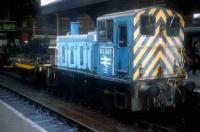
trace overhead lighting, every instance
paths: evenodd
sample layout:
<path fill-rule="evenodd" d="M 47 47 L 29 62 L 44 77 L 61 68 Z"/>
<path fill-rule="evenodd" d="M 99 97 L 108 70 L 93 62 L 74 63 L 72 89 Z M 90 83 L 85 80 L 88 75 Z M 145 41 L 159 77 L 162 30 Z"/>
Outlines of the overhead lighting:
<path fill-rule="evenodd" d="M 193 15 L 193 19 L 200 19 L 200 13 L 196 13 L 194 14 Z"/>
<path fill-rule="evenodd" d="M 53 3 L 57 1 L 61 1 L 59 0 L 41 0 L 41 6 L 43 6 Z"/>

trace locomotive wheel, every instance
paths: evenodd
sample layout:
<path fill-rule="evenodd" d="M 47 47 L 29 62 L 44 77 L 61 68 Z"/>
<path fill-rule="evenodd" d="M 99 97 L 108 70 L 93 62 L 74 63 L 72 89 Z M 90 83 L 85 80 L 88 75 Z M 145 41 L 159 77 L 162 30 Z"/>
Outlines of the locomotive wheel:
<path fill-rule="evenodd" d="M 111 114 L 111 113 L 114 109 L 114 99 L 113 95 L 109 94 L 107 94 L 103 93 L 102 98 L 102 102 L 103 112 L 108 113 L 106 114 Z"/>

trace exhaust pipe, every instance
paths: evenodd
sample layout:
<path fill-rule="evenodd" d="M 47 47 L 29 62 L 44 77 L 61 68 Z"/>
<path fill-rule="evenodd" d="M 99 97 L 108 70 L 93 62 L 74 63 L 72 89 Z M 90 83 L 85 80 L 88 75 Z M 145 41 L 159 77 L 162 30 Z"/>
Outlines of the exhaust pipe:
<path fill-rule="evenodd" d="M 71 21 L 70 26 L 71 35 L 75 35 L 79 34 L 79 30 L 80 24 L 79 22 L 72 22 Z"/>

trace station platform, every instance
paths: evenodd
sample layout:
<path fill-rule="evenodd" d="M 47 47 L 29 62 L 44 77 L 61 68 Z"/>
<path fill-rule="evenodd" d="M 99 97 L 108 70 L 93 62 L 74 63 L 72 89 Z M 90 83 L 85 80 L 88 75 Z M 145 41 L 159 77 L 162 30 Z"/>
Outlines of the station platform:
<path fill-rule="evenodd" d="M 46 130 L 45 130 L 30 120 L 25 117 L 20 113 L 2 101 L 0 99 L 0 132 L 46 132 Z"/>

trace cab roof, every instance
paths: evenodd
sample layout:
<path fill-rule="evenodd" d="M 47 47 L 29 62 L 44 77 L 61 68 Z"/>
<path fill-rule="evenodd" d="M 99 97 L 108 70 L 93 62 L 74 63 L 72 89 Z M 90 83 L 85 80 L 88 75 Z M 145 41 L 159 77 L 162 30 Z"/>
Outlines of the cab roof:
<path fill-rule="evenodd" d="M 120 12 L 112 13 L 101 16 L 96 19 L 98 20 L 113 19 L 114 18 L 124 16 L 129 16 L 134 15 L 134 14 L 147 9 L 156 8 L 165 8 L 161 6 L 152 6 L 150 7 L 149 7 L 137 9 L 133 10 L 135 9 L 131 10 L 129 10 Z"/>

